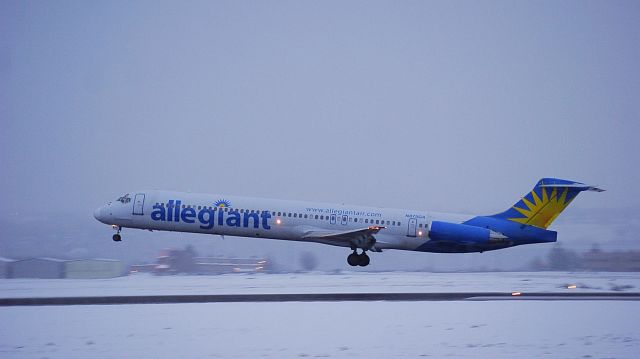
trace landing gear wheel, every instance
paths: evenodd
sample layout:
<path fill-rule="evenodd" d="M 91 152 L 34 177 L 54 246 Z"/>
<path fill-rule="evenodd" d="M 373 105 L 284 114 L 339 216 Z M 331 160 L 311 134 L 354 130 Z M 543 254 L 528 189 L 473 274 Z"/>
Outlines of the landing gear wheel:
<path fill-rule="evenodd" d="M 120 232 L 122 229 L 122 227 L 120 226 L 113 225 L 112 227 L 117 230 L 116 234 L 113 235 L 112 240 L 116 242 L 120 242 L 122 239 L 120 233 Z"/>
<path fill-rule="evenodd" d="M 364 267 L 370 264 L 370 258 L 364 251 L 362 254 L 358 255 L 358 259 L 359 261 L 358 265 Z"/>
<path fill-rule="evenodd" d="M 355 251 L 347 257 L 347 261 L 350 266 L 358 266 L 360 262 L 360 257 Z"/>

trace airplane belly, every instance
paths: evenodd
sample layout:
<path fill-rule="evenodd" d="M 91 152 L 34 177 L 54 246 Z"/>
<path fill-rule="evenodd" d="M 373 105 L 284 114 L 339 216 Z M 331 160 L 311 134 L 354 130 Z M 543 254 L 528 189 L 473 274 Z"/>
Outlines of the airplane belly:
<path fill-rule="evenodd" d="M 408 237 L 404 235 L 383 234 L 379 234 L 375 236 L 376 240 L 375 247 L 379 249 L 391 249 L 410 250 L 414 250 L 422 245 L 426 242 L 426 239 L 422 237 Z"/>

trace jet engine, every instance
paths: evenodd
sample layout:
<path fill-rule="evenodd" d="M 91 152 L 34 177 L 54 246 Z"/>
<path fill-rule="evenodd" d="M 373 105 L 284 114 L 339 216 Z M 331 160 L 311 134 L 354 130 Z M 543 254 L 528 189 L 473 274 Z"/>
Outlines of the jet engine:
<path fill-rule="evenodd" d="M 438 221 L 432 221 L 429 236 L 432 240 L 437 241 L 453 242 L 461 244 L 484 244 L 502 242 L 508 239 L 502 234 L 486 228 L 479 227 L 463 224 Z"/>

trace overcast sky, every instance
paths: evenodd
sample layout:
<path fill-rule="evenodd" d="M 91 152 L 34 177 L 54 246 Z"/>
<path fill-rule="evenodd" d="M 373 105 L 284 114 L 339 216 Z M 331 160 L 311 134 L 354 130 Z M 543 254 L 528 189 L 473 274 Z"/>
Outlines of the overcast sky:
<path fill-rule="evenodd" d="M 0 1 L 0 150 L 2 213 L 84 212 L 93 226 L 92 209 L 127 192 L 145 188 L 168 189 L 392 207 L 487 214 L 507 209 L 542 177 L 561 177 L 603 186 L 608 192 L 582 194 L 572 205 L 571 214 L 613 212 L 636 221 L 640 195 L 639 145 L 640 125 L 640 3 L 636 1 L 321 1 L 276 1 L 173 2 L 153 1 Z M 612 225 L 600 220 L 599 228 Z"/>

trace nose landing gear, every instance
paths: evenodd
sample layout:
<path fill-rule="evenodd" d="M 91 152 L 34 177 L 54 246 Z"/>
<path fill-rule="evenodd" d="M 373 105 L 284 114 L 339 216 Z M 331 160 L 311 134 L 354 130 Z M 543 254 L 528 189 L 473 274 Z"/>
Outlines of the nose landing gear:
<path fill-rule="evenodd" d="M 370 264 L 370 258 L 363 249 L 362 254 L 358 254 L 356 249 L 347 257 L 347 261 L 350 266 L 360 266 L 364 267 Z"/>
<path fill-rule="evenodd" d="M 115 226 L 113 227 L 117 229 L 117 233 L 113 235 L 112 239 L 116 242 L 120 242 L 122 239 L 120 233 L 122 227 L 118 226 Z"/>

